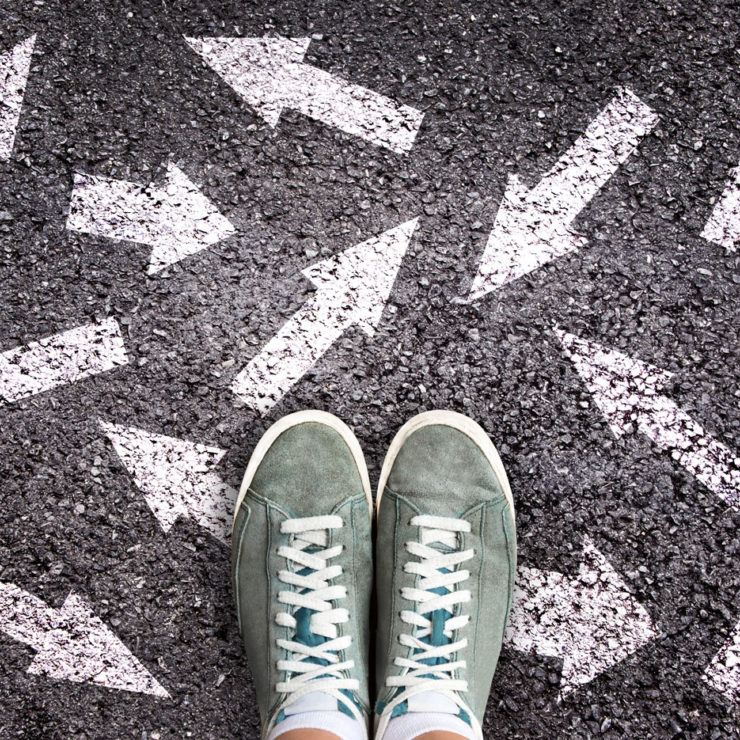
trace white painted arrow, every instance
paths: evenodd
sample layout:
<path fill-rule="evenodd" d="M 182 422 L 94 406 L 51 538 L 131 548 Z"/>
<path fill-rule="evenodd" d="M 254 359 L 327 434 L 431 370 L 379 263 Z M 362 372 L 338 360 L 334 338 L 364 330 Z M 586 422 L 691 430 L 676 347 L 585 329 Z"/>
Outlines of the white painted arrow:
<path fill-rule="evenodd" d="M 399 153 L 410 151 L 424 115 L 412 107 L 399 104 L 366 88 L 346 82 L 324 71 L 302 62 L 311 39 L 274 37 L 258 38 L 186 38 L 187 43 L 271 126 L 275 127 L 284 108 L 294 109 L 311 118 Z"/>
<path fill-rule="evenodd" d="M 729 640 L 714 657 L 702 676 L 703 680 L 717 691 L 723 694 L 732 702 L 740 704 L 740 624 L 739 622 Z"/>
<path fill-rule="evenodd" d="M 27 645 L 37 653 L 27 672 L 75 682 L 92 682 L 109 688 L 149 694 L 164 698 L 170 696 L 165 690 L 79 596 L 70 593 L 59 609 L 50 608 L 43 601 L 13 584 L 0 582 L 0 630 L 14 639 Z"/>
<path fill-rule="evenodd" d="M 358 324 L 371 338 L 380 320 L 401 263 L 418 220 L 414 219 L 328 259 L 306 268 L 301 272 L 317 287 L 317 292 L 307 301 L 236 377 L 232 385 L 233 392 L 246 404 L 264 414 L 300 379 L 351 325 Z"/>
<path fill-rule="evenodd" d="M 0 55 L 0 160 L 6 160 L 11 156 L 23 102 L 36 36 L 34 35 L 17 45 L 10 51 Z"/>
<path fill-rule="evenodd" d="M 229 541 L 237 492 L 211 470 L 221 459 L 226 451 L 217 448 L 148 432 L 132 427 L 119 426 L 101 421 L 101 426 L 113 445 L 118 456 L 144 494 L 147 503 L 166 533 L 181 516 L 192 518 L 224 543 Z"/>
<path fill-rule="evenodd" d="M 152 247 L 148 274 L 154 274 L 165 267 L 212 245 L 234 233 L 234 227 L 215 207 L 177 166 L 169 162 L 164 187 L 144 186 L 133 182 L 75 173 L 67 229 L 117 240 L 125 240 L 143 243 Z"/>
<path fill-rule="evenodd" d="M 557 334 L 566 352 L 590 391 L 615 436 L 620 438 L 624 433 L 638 431 L 647 436 L 660 447 L 668 451 L 677 462 L 731 506 L 740 503 L 740 458 L 706 432 L 703 428 L 660 391 L 673 375 L 669 372 L 630 358 L 623 354 L 556 329 Z"/>
<path fill-rule="evenodd" d="M 740 244 L 740 165 L 731 172 L 731 179 L 714 208 L 700 236 L 710 241 L 724 247 L 733 253 Z"/>
<path fill-rule="evenodd" d="M 632 153 L 640 141 L 657 123 L 659 117 L 629 90 L 621 88 L 612 100 L 590 124 L 574 144 L 532 190 L 528 190 L 515 175 L 509 177 L 506 189 L 467 300 L 473 301 L 556 258 L 578 249 L 587 241 L 573 232 L 570 226 L 578 215 Z"/>
<path fill-rule="evenodd" d="M 0 397 L 11 402 L 27 397 L 110 370 L 128 363 L 128 359 L 118 323 L 115 319 L 110 318 L 98 323 L 85 325 L 0 353 Z"/>
<path fill-rule="evenodd" d="M 559 658 L 563 661 L 560 688 L 562 698 L 620 662 L 656 637 L 658 633 L 648 613 L 632 595 L 619 575 L 587 536 L 583 546 L 583 561 L 574 579 L 560 573 L 524 567 L 517 568 L 517 584 L 506 634 L 507 644 L 519 651 Z"/>

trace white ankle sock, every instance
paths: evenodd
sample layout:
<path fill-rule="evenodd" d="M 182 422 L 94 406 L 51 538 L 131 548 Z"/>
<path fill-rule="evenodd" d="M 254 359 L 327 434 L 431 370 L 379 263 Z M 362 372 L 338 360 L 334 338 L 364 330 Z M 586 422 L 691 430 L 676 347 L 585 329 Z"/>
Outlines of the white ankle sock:
<path fill-rule="evenodd" d="M 469 740 L 475 740 L 471 726 L 454 714 L 443 712 L 416 712 L 409 712 L 391 719 L 383 736 L 380 740 L 413 740 L 423 734 L 434 731 L 444 731 L 458 734 Z"/>
<path fill-rule="evenodd" d="M 316 691 L 303 696 L 286 709 L 286 717 L 272 728 L 268 735 L 267 740 L 275 740 L 288 731 L 300 729 L 312 729 L 328 731 L 336 735 L 343 740 L 367 740 L 368 736 L 365 723 L 339 710 L 337 700 L 324 692 Z"/>
<path fill-rule="evenodd" d="M 343 740 L 367 740 L 367 732 L 363 723 L 339 710 L 332 711 L 310 711 L 291 715 L 273 727 L 268 736 L 267 740 L 275 740 L 288 731 L 302 729 L 309 729 L 322 730 L 333 733 Z"/>

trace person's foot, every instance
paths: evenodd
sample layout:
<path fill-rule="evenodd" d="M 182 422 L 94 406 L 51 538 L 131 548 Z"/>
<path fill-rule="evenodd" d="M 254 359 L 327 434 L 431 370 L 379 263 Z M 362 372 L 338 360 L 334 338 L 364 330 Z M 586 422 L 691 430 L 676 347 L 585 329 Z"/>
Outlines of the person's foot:
<path fill-rule="evenodd" d="M 328 730 L 347 737 L 366 737 L 369 706 L 369 618 L 372 577 L 371 517 L 372 501 L 367 470 L 359 444 L 350 429 L 336 417 L 322 411 L 304 411 L 284 417 L 265 433 L 251 456 L 237 500 L 232 539 L 232 573 L 240 630 L 245 644 L 263 724 L 263 738 L 274 738 L 297 727 Z"/>
<path fill-rule="evenodd" d="M 449 411 L 431 411 L 412 418 L 397 433 L 385 458 L 378 487 L 377 506 L 376 585 L 378 601 L 376 668 L 378 699 L 375 709 L 378 740 L 407 739 L 436 730 L 482 740 L 481 726 L 493 675 L 499 657 L 512 596 L 516 564 L 516 537 L 512 494 L 499 455 L 483 429 L 468 417 Z"/>

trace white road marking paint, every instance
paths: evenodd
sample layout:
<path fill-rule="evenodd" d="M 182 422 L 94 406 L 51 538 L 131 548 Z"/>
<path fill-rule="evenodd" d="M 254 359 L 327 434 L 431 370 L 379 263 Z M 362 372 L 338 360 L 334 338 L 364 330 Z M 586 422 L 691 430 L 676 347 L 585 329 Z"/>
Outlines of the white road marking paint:
<path fill-rule="evenodd" d="M 10 51 L 0 55 L 0 160 L 7 160 L 11 156 L 23 102 L 36 36 L 34 35 L 18 44 Z"/>
<path fill-rule="evenodd" d="M 559 696 L 564 697 L 620 662 L 656 637 L 658 633 L 648 612 L 632 595 L 623 580 L 587 536 L 583 546 L 583 560 L 574 579 L 560 573 L 525 567 L 517 568 L 517 583 L 505 640 L 515 650 L 563 659 Z"/>
<path fill-rule="evenodd" d="M 413 219 L 302 271 L 318 290 L 293 316 L 236 377 L 231 389 L 246 404 L 264 415 L 300 379 L 351 325 L 358 324 L 371 338 L 379 322 L 418 219 Z"/>
<path fill-rule="evenodd" d="M 190 517 L 222 541 L 228 543 L 231 532 L 233 513 L 237 492 L 211 470 L 221 459 L 226 451 L 217 448 L 148 432 L 137 428 L 120 426 L 100 421 L 101 426 L 113 445 L 117 454 L 139 488 L 144 492 L 146 501 L 164 531 L 168 532 L 180 517 Z"/>
<path fill-rule="evenodd" d="M 81 597 L 71 592 L 59 609 L 50 608 L 43 601 L 13 584 L 0 582 L 0 630 L 12 638 L 29 646 L 36 654 L 26 672 L 74 682 L 91 682 L 113 689 L 149 694 L 168 699 L 170 695 L 154 678 L 113 633 L 94 613 Z"/>
<path fill-rule="evenodd" d="M 672 376 L 670 372 L 655 367 L 599 345 L 556 329 L 559 339 L 617 438 L 626 433 L 637 431 L 647 436 L 660 447 L 670 452 L 673 459 L 730 505 L 737 506 L 740 501 L 740 458 L 709 434 L 696 422 L 660 391 Z"/>
<path fill-rule="evenodd" d="M 732 702 L 740 704 L 740 624 L 739 622 L 729 640 L 714 657 L 702 676 L 703 680 L 709 684 L 715 690 L 723 694 Z"/>
<path fill-rule="evenodd" d="M 68 384 L 127 364 L 128 360 L 119 326 L 115 319 L 109 318 L 99 323 L 85 325 L 0 353 L 0 396 L 9 402 L 44 392 L 58 386 Z"/>
<path fill-rule="evenodd" d="M 620 89 L 612 100 L 588 126 L 582 135 L 533 189 L 528 190 L 515 175 L 509 176 L 507 187 L 482 257 L 467 300 L 473 301 L 537 268 L 586 244 L 586 240 L 571 231 L 571 223 L 633 152 L 641 140 L 657 123 L 658 116 L 627 89 Z"/>
<path fill-rule="evenodd" d="M 701 234 L 704 239 L 724 247 L 733 253 L 740 244 L 740 165 L 731 172 L 731 179 L 714 208 Z"/>
<path fill-rule="evenodd" d="M 215 207 L 178 167 L 169 162 L 164 187 L 146 186 L 128 181 L 75 173 L 67 229 L 116 240 L 127 240 L 146 244 L 152 247 L 148 274 L 152 274 L 186 257 L 213 245 L 234 233 L 235 228 Z"/>
<path fill-rule="evenodd" d="M 346 82 L 324 71 L 302 62 L 311 39 L 274 37 L 264 38 L 186 38 L 187 42 L 271 127 L 275 127 L 284 108 L 293 109 L 311 118 L 399 153 L 410 151 L 424 114 L 409 106 L 399 104 L 366 88 Z"/>

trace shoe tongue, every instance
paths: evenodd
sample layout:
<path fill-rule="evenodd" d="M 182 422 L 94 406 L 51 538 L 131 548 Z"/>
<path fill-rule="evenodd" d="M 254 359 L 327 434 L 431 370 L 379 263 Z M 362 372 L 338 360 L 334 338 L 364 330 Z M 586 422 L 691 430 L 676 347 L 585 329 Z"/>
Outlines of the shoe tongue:
<path fill-rule="evenodd" d="M 300 607 L 294 613 L 294 617 L 296 621 L 296 629 L 294 639 L 299 642 L 308 646 L 314 647 L 327 641 L 327 638 L 323 637 L 312 632 L 311 627 L 311 618 L 315 611 L 306 607 Z M 316 572 L 312 569 L 307 567 L 300 570 L 298 574 L 304 576 L 308 576 Z M 309 547 L 305 551 L 309 553 L 317 551 L 318 547 Z M 298 593 L 305 594 L 307 590 L 302 590 Z"/>
<path fill-rule="evenodd" d="M 407 701 L 407 712 L 429 712 L 450 714 L 457 715 L 459 712 L 459 707 L 452 699 L 442 693 L 431 691 L 427 691 L 411 696 Z"/>
<path fill-rule="evenodd" d="M 455 551 L 455 549 L 443 543 L 434 541 L 436 542 L 429 543 L 428 546 L 432 549 L 436 550 L 442 554 L 449 554 Z"/>
<path fill-rule="evenodd" d="M 286 717 L 304 712 L 327 711 L 335 711 L 339 709 L 339 702 L 332 696 L 320 691 L 317 691 L 306 694 L 297 700 L 284 710 Z"/>
<path fill-rule="evenodd" d="M 284 719 L 290 716 L 306 712 L 342 711 L 349 716 L 352 716 L 348 709 L 336 698 L 322 691 L 315 691 L 302 696 L 283 710 L 282 717 Z M 296 621 L 296 627 L 294 638 L 297 642 L 313 647 L 317 646 L 327 641 L 327 638 L 316 634 L 311 630 L 311 617 L 315 611 L 302 606 L 293 613 Z M 299 575 L 309 575 L 314 572 L 311 568 L 304 568 L 299 571 Z M 321 665 L 327 665 L 327 661 L 312 658 L 308 661 Z M 314 552 L 321 548 L 314 546 L 306 549 L 307 552 Z M 350 692 L 342 691 L 348 699 L 354 702 Z"/>

